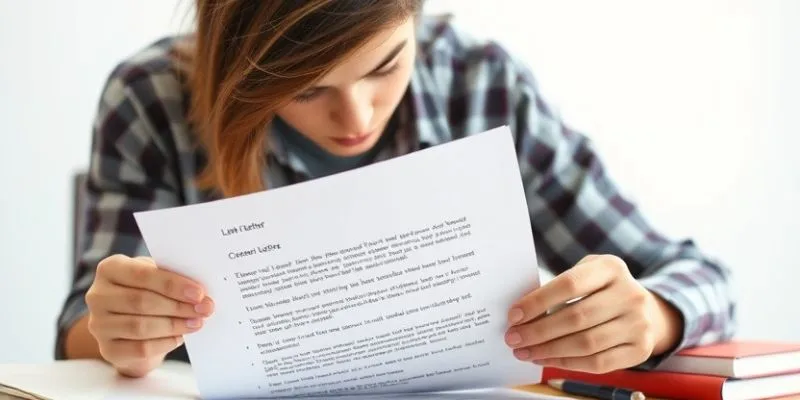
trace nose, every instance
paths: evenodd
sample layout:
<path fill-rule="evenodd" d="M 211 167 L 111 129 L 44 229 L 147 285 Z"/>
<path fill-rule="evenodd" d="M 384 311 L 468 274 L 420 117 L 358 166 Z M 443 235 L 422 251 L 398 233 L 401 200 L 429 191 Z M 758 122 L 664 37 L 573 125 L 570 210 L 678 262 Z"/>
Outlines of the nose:
<path fill-rule="evenodd" d="M 371 126 L 371 120 L 373 115 L 374 109 L 372 102 L 372 97 L 368 85 L 361 85 L 357 84 L 341 92 L 339 106 L 334 108 L 332 112 L 332 118 L 340 124 L 346 134 L 356 134 L 367 133 Z"/>

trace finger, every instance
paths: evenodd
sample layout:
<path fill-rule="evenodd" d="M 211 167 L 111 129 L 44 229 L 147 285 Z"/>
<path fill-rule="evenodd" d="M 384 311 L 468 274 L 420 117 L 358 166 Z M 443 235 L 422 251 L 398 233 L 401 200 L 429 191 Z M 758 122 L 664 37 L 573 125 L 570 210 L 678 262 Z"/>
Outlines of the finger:
<path fill-rule="evenodd" d="M 639 364 L 645 361 L 649 355 L 639 347 L 629 343 L 626 343 L 589 356 L 577 357 L 551 358 L 534 361 L 537 364 L 548 367 L 554 367 L 562 369 L 585 372 L 597 374 L 607 373 L 616 370 L 628 368 Z"/>
<path fill-rule="evenodd" d="M 625 310 L 625 304 L 618 290 L 614 290 L 615 284 L 605 289 L 590 295 L 557 311 L 527 323 L 511 327 L 506 334 L 506 343 L 513 348 L 521 348 L 541 344 L 577 332 L 585 330 L 611 320 L 623 314 Z"/>
<path fill-rule="evenodd" d="M 103 312 L 122 314 L 158 316 L 170 317 L 193 318 L 207 317 L 213 312 L 214 304 L 212 300 L 207 297 L 198 304 L 191 304 L 174 300 L 157 293 L 141 289 L 137 289 L 121 286 L 116 286 L 112 289 L 92 291 L 87 293 L 86 300 L 90 310 L 99 310 Z"/>
<path fill-rule="evenodd" d="M 631 327 L 630 318 L 620 317 L 594 327 L 539 344 L 515 349 L 514 356 L 521 360 L 537 360 L 553 358 L 580 357 L 592 355 L 622 344 L 632 343 L 637 334 Z"/>
<path fill-rule="evenodd" d="M 183 336 L 174 336 L 170 337 L 147 340 L 134 340 L 122 339 L 110 341 L 107 346 L 104 356 L 107 360 L 114 364 L 128 365 L 154 359 L 158 359 L 163 357 L 169 352 L 180 346 L 183 342 Z"/>
<path fill-rule="evenodd" d="M 98 273 L 113 283 L 124 286 L 149 290 L 158 293 L 175 300 L 196 303 L 200 302 L 205 296 L 202 286 L 190 279 L 173 272 L 158 268 L 152 260 L 147 258 L 128 258 L 124 256 L 112 256 L 102 261 L 98 266 Z M 122 263 L 126 267 L 121 267 Z"/>
<path fill-rule="evenodd" d="M 586 261 L 562 273 L 541 287 L 526 295 L 514 304 L 508 314 L 509 322 L 513 325 L 528 322 L 547 312 L 547 310 L 573 299 L 588 295 L 608 285 L 623 269 L 627 270 L 625 263 L 617 257 L 609 256 L 607 257 L 597 257 L 590 261 Z"/>
<path fill-rule="evenodd" d="M 595 260 L 601 257 L 602 256 L 598 255 L 591 254 L 585 256 L 579 261 L 575 264 L 576 266 L 579 265 L 583 264 L 587 262 Z"/>
<path fill-rule="evenodd" d="M 113 314 L 98 318 L 92 318 L 90 329 L 97 337 L 112 339 L 132 339 L 141 340 L 167 338 L 195 332 L 202 327 L 204 321 L 200 318 L 180 318 L 124 315 L 118 314 Z"/>

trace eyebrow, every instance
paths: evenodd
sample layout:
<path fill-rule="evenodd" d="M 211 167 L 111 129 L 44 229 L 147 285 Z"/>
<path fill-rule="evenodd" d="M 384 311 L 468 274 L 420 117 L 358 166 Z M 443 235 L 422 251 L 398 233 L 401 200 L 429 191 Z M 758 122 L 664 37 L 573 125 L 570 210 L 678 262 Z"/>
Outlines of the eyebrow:
<path fill-rule="evenodd" d="M 408 40 L 407 39 L 397 45 L 383 58 L 381 62 L 368 73 L 364 77 L 371 75 L 385 67 L 388 64 L 402 51 L 406 44 L 407 44 Z M 326 88 L 329 86 L 322 85 L 307 89 L 310 90 L 317 90 Z"/>

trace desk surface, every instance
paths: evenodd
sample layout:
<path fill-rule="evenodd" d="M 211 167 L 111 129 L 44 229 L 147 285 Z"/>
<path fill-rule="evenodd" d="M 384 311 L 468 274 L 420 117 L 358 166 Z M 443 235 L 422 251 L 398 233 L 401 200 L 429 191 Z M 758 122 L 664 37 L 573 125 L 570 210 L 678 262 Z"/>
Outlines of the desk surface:
<path fill-rule="evenodd" d="M 28 391 L 48 398 L 59 399 L 106 399 L 111 398 L 124 399 L 160 399 L 164 400 L 193 399 L 199 398 L 191 368 L 188 364 L 176 362 L 166 362 L 163 366 L 141 379 L 132 379 L 121 377 L 106 363 L 96 360 L 75 360 L 73 361 L 62 361 L 43 364 L 0 364 L 0 383 Z M 545 385 L 530 385 L 516 388 L 523 391 L 540 394 L 545 398 L 549 396 L 561 396 L 561 398 L 573 398 Z"/>
<path fill-rule="evenodd" d="M 2 384 L 18 387 L 51 399 L 66 400 L 78 399 L 85 400 L 101 399 L 178 400 L 195 400 L 199 398 L 196 383 L 190 366 L 185 363 L 170 361 L 151 373 L 146 378 L 134 379 L 121 377 L 107 364 L 98 360 L 76 360 L 54 362 L 42 364 L 0 364 L 0 400 L 6 400 L 2 393 Z M 541 395 L 541 399 L 557 400 L 582 398 L 567 395 L 544 385 L 528 385 L 516 389 Z M 781 400 L 800 400 L 800 395 L 780 397 Z"/>

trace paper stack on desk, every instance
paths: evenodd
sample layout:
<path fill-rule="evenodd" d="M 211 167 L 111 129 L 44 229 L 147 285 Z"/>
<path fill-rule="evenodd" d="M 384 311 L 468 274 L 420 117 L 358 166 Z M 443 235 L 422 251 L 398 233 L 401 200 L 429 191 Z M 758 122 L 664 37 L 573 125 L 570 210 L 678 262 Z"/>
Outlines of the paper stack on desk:
<path fill-rule="evenodd" d="M 210 398 L 409 393 L 512 386 L 540 382 L 541 367 L 516 360 L 503 340 L 510 304 L 540 284 L 527 204 L 511 132 L 504 127 L 344 173 L 263 192 L 207 203 L 139 213 L 135 216 L 151 254 L 158 264 L 204 284 L 217 309 L 201 331 L 187 336 L 186 343 L 201 395 Z"/>

